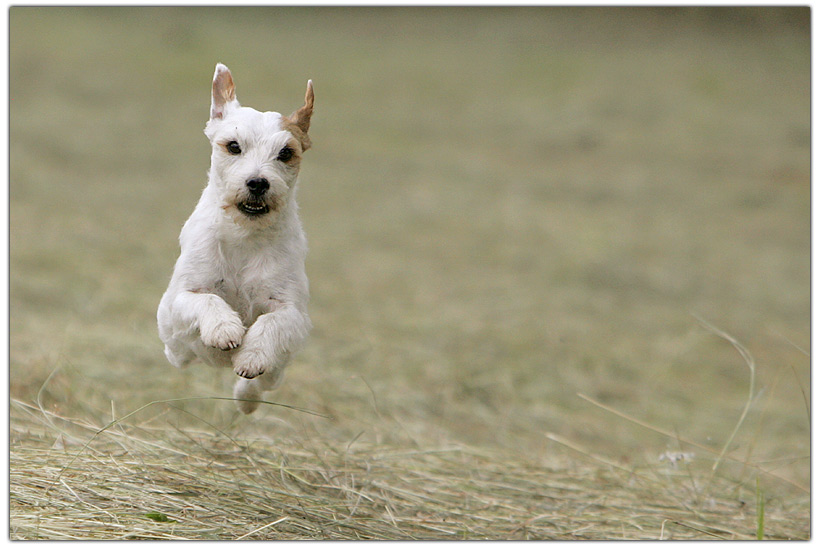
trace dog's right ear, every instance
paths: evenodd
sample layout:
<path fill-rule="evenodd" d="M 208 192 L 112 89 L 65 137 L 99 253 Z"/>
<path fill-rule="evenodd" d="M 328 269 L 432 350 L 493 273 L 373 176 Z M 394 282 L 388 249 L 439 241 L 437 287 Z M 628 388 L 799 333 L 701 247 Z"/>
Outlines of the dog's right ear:
<path fill-rule="evenodd" d="M 308 132 L 313 111 L 314 103 L 314 94 L 312 80 L 308 80 L 305 98 L 305 104 L 291 115 L 285 118 L 292 126 L 291 130 L 296 138 L 297 137 L 301 142 L 303 152 L 311 147 L 311 141 Z"/>
<path fill-rule="evenodd" d="M 225 112 L 226 107 L 231 103 L 236 101 L 235 87 L 229 68 L 222 63 L 218 63 L 215 70 L 212 88 L 211 119 L 221 119 Z"/>

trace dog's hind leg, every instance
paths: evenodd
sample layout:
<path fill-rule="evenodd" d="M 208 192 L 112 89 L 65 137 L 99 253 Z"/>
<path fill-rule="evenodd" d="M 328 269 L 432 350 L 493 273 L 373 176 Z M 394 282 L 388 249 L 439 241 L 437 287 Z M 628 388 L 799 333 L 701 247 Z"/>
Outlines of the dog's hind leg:
<path fill-rule="evenodd" d="M 258 408 L 261 397 L 261 391 L 259 388 L 258 380 L 254 379 L 251 380 L 243 378 L 238 378 L 233 389 L 233 394 L 237 407 L 242 413 L 249 414 L 253 412 Z"/>
<path fill-rule="evenodd" d="M 159 337 L 165 345 L 164 353 L 169 362 L 176 367 L 182 368 L 188 365 L 197 355 L 191 350 L 190 343 L 180 338 L 179 334 L 174 332 L 173 322 L 171 318 L 170 308 L 167 296 L 164 296 L 162 301 L 158 309 L 158 323 Z"/>
<path fill-rule="evenodd" d="M 268 373 L 266 373 L 253 379 L 238 378 L 234 386 L 233 392 L 238 409 L 244 413 L 249 414 L 255 411 L 258 407 L 262 396 L 262 392 L 272 390 L 279 386 L 284 376 L 284 368 L 278 368 Z"/>
<path fill-rule="evenodd" d="M 178 368 L 183 368 L 196 358 L 196 354 L 190 350 L 188 344 L 173 340 L 167 343 L 166 342 L 164 353 L 169 362 L 174 366 Z"/>

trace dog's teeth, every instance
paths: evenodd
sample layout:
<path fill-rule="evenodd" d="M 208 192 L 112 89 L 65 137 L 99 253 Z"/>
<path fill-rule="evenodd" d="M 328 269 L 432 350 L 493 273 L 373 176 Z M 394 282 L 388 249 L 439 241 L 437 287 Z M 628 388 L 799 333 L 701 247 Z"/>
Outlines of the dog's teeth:
<path fill-rule="evenodd" d="M 253 203 L 243 202 L 238 207 L 248 213 L 255 214 L 260 214 L 264 213 L 268 210 L 267 206 L 263 203 Z"/>

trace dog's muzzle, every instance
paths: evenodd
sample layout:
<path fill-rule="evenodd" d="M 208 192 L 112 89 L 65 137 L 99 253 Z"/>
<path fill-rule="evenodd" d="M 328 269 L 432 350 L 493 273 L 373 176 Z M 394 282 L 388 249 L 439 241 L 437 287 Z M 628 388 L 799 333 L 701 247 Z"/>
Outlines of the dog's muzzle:
<path fill-rule="evenodd" d="M 263 178 L 254 178 L 247 181 L 246 185 L 252 196 L 257 197 L 261 197 L 269 189 L 270 185 L 267 179 Z"/>
<path fill-rule="evenodd" d="M 246 184 L 250 198 L 237 204 L 237 208 L 246 215 L 251 216 L 256 216 L 263 215 L 269 212 L 270 208 L 263 198 L 270 186 L 268 180 L 264 178 L 254 178 L 247 181 Z"/>

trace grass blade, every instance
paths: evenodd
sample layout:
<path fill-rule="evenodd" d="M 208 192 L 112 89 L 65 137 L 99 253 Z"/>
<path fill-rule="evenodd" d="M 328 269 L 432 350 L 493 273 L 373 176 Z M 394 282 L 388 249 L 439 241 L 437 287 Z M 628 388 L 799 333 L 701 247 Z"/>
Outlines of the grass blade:
<path fill-rule="evenodd" d="M 53 485 L 59 481 L 64 473 L 100 434 L 114 426 L 152 406 L 160 404 L 170 404 L 176 402 L 203 400 L 236 401 L 251 401 L 269 405 L 273 405 L 316 416 L 331 419 L 331 417 L 311 410 L 274 402 L 259 400 L 237 399 L 225 397 L 187 397 L 185 398 L 180 398 L 157 400 L 148 403 L 134 410 L 122 417 L 114 420 L 98 430 L 93 435 L 60 471 L 54 481 Z"/>
<path fill-rule="evenodd" d="M 741 414 L 732 432 L 725 443 L 712 468 L 713 473 L 716 471 L 742 424 L 745 420 L 754 398 L 756 367 L 755 362 L 750 352 L 732 336 L 727 333 L 720 330 L 703 319 L 696 315 L 693 316 L 709 331 L 729 342 L 740 354 L 746 363 L 750 370 L 750 377 L 748 397 Z"/>
<path fill-rule="evenodd" d="M 764 540 L 765 511 L 765 500 L 760 485 L 759 475 L 756 480 L 756 536 L 757 540 Z"/>

